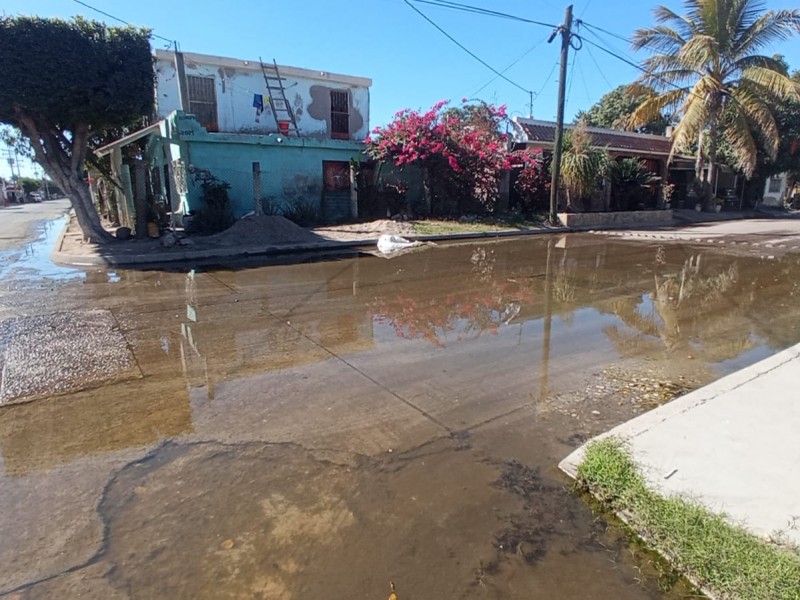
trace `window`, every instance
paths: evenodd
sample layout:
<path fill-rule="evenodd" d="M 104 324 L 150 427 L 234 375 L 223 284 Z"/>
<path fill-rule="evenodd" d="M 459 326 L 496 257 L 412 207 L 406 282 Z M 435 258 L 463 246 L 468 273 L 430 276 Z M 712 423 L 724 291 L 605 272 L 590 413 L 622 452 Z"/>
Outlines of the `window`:
<path fill-rule="evenodd" d="M 773 194 L 777 194 L 781 192 L 782 182 L 782 176 L 774 176 L 769 179 L 769 184 L 768 193 Z"/>
<path fill-rule="evenodd" d="M 189 105 L 189 112 L 195 115 L 198 121 L 209 131 L 218 131 L 217 116 L 217 108 L 215 92 L 215 81 L 213 77 L 209 77 L 187 76 L 187 85 Z"/>
<path fill-rule="evenodd" d="M 350 135 L 349 128 L 349 93 L 346 91 L 336 91 L 332 90 L 330 93 L 331 103 L 331 137 L 334 139 L 349 139 Z"/>

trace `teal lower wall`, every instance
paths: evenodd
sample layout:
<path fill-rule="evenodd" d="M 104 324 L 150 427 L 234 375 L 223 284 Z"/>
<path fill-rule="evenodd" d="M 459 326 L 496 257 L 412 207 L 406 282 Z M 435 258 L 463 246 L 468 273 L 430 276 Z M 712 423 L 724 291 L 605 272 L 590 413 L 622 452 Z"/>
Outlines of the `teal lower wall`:
<path fill-rule="evenodd" d="M 311 204 L 321 211 L 323 188 L 323 161 L 348 161 L 361 158 L 360 148 L 347 147 L 341 148 L 314 144 L 313 146 L 247 143 L 192 141 L 187 140 L 188 188 L 188 209 L 202 209 L 201 196 L 201 178 L 211 175 L 230 184 L 229 194 L 233 205 L 234 214 L 238 218 L 254 210 L 253 162 L 259 162 L 261 169 L 261 194 L 263 202 L 281 205 L 303 203 Z"/>

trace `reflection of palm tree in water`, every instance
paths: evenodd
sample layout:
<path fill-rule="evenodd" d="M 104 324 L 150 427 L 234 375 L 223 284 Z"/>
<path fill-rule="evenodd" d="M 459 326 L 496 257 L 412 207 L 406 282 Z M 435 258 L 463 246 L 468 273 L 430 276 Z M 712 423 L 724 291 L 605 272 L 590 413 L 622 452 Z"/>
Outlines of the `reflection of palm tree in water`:
<path fill-rule="evenodd" d="M 659 335 L 669 351 L 687 343 L 681 336 L 680 315 L 680 309 L 691 295 L 692 281 L 700 272 L 701 256 L 689 256 L 679 274 L 663 274 L 660 281 L 658 271 L 654 276 L 654 309 L 661 319 L 663 327 L 657 327 Z"/>
<path fill-rule="evenodd" d="M 642 314 L 639 310 L 641 298 L 616 299 L 611 305 L 611 311 L 619 317 L 625 325 L 637 332 L 632 336 L 616 327 L 606 327 L 606 332 L 622 354 L 638 353 L 648 347 L 654 349 L 653 343 L 657 337 L 669 352 L 681 350 L 701 352 L 708 361 L 720 361 L 735 357 L 752 346 L 750 329 L 746 326 L 745 311 L 752 302 L 752 298 L 735 293 L 739 280 L 738 263 L 733 263 L 713 274 L 705 274 L 704 263 L 700 255 L 689 257 L 678 272 L 660 272 L 666 262 L 663 248 L 658 248 L 656 255 L 657 272 L 654 276 L 654 288 L 652 310 L 649 314 Z"/>

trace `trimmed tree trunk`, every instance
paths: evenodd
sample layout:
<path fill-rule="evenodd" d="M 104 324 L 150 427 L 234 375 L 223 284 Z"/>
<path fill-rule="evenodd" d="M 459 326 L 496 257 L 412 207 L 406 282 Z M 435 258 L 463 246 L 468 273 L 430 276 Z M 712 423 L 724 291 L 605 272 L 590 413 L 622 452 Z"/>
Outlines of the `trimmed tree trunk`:
<path fill-rule="evenodd" d="M 79 173 L 73 172 L 65 173 L 52 165 L 46 160 L 38 160 L 50 177 L 54 179 L 59 186 L 69 198 L 76 215 L 77 220 L 85 239 L 94 243 L 105 243 L 116 239 L 102 227 L 99 216 L 93 201 L 88 184 L 83 178 L 82 169 Z"/>
<path fill-rule="evenodd" d="M 37 161 L 70 199 L 78 221 L 85 238 L 94 243 L 104 243 L 112 241 L 114 237 L 103 228 L 91 195 L 88 183 L 83 179 L 83 170 L 88 147 L 89 126 L 84 124 L 76 125 L 71 133 L 72 139 L 68 140 L 63 133 L 49 127 L 46 123 L 38 121 L 32 116 L 16 108 L 16 114 L 22 132 L 29 140 Z"/>
<path fill-rule="evenodd" d="M 425 166 L 421 168 L 422 170 L 423 198 L 427 215 L 431 215 L 432 213 L 433 197 L 432 178 L 429 167 Z"/>

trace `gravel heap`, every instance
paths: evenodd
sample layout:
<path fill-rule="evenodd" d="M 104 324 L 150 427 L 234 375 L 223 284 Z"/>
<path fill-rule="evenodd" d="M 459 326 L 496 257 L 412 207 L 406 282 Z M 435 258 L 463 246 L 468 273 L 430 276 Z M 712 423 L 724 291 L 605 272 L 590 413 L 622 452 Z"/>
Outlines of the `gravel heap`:
<path fill-rule="evenodd" d="M 208 244 L 223 246 L 241 246 L 263 244 L 309 243 L 323 241 L 320 237 L 296 224 L 282 216 L 248 216 L 235 222 L 233 226 L 222 232 L 206 238 Z"/>

